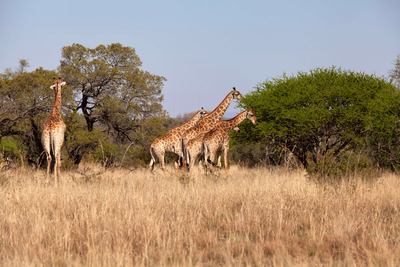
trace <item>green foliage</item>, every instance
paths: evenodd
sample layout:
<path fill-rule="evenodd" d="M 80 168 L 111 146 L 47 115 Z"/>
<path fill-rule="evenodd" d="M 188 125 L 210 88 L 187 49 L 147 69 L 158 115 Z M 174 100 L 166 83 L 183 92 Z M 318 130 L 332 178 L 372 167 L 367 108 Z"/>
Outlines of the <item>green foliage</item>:
<path fill-rule="evenodd" d="M 74 164 L 79 164 L 86 153 L 93 153 L 99 145 L 99 143 L 108 139 L 108 137 L 99 130 L 87 131 L 85 121 L 82 115 L 75 111 L 68 111 L 64 117 L 64 120 L 66 124 L 66 128 L 65 139 L 66 141 L 64 145 L 66 149 L 68 154 L 68 158 L 70 158 Z"/>
<path fill-rule="evenodd" d="M 168 126 L 174 122 L 166 120 L 165 113 L 160 102 L 164 99 L 161 92 L 165 78 L 140 69 L 142 63 L 132 47 L 126 47 L 118 43 L 109 45 L 100 45 L 93 49 L 76 44 L 62 48 L 62 58 L 59 70 L 69 86 L 73 88 L 73 93 L 75 102 L 69 106 L 67 125 L 68 133 L 68 153 L 76 165 L 81 161 L 85 153 L 94 153 L 94 160 L 106 160 L 109 165 L 122 160 L 125 154 L 127 162 L 131 162 L 133 156 L 141 159 L 138 164 L 142 164 L 142 160 L 149 158 L 148 149 L 151 143 L 151 138 L 155 138 L 163 134 L 165 130 L 164 125 Z M 129 153 L 132 149 L 136 153 Z M 149 126 L 155 129 L 149 130 Z M 125 152 L 129 145 L 129 151 Z"/>
<path fill-rule="evenodd" d="M 146 120 L 141 123 L 140 131 L 138 131 L 132 135 L 132 142 L 125 156 L 124 163 L 128 165 L 139 166 L 147 166 L 151 159 L 149 151 L 151 143 L 158 137 L 168 133 L 164 126 L 165 118 L 163 117 L 153 117 L 147 120 Z"/>
<path fill-rule="evenodd" d="M 146 71 L 140 69 L 142 63 L 136 54 L 134 48 L 122 46 L 121 44 L 116 43 L 107 46 L 100 45 L 93 49 L 87 48 L 79 44 L 63 47 L 61 64 L 59 68 L 60 72 L 67 82 L 74 90 L 75 105 L 71 109 L 83 112 L 88 131 L 92 131 L 96 122 L 105 127 L 108 133 L 123 139 L 130 139 L 129 135 L 138 130 L 141 122 L 153 116 L 164 116 L 165 112 L 162 108 L 161 103 L 163 96 L 161 92 L 165 78 L 161 76 L 153 75 Z"/>
<path fill-rule="evenodd" d="M 106 166 L 110 166 L 115 163 L 116 160 L 121 157 L 120 152 L 121 154 L 121 151 L 119 147 L 108 142 L 104 142 L 106 143 L 100 143 L 100 147 L 98 147 L 93 155 L 95 160 L 101 162 Z"/>
<path fill-rule="evenodd" d="M 308 166 L 307 171 L 311 178 L 319 180 L 325 180 L 327 179 L 332 180 L 340 179 L 344 177 L 350 178 L 356 176 L 360 177 L 363 179 L 369 179 L 376 178 L 380 176 L 381 172 L 380 168 L 377 167 L 374 159 L 369 156 L 361 151 L 357 153 L 353 151 L 343 151 L 336 156 L 333 153 L 333 151 L 329 151 L 325 156 L 316 162 L 310 161 Z"/>
<path fill-rule="evenodd" d="M 240 104 L 244 109 L 253 106 L 256 113 L 258 125 L 251 131 L 244 131 L 234 134 L 234 139 L 243 144 L 254 142 L 264 142 L 268 147 L 286 149 L 292 152 L 307 169 L 311 158 L 315 163 L 318 155 L 331 155 L 335 158 L 341 153 L 364 149 L 368 150 L 370 156 L 384 166 L 396 163 L 399 158 L 398 143 L 399 137 L 398 127 L 400 111 L 399 106 L 400 95 L 394 86 L 383 78 L 351 71 L 345 71 L 338 68 L 332 67 L 330 68 L 319 68 L 312 70 L 308 73 L 300 72 L 295 76 L 283 76 L 258 84 L 255 91 L 250 92 Z"/>
<path fill-rule="evenodd" d="M 231 160 L 237 164 L 241 164 L 248 167 L 256 167 L 265 166 L 267 158 L 266 157 L 266 151 L 265 146 L 259 143 L 242 144 L 238 143 L 231 148 L 228 155 Z"/>
<path fill-rule="evenodd" d="M 148 149 L 152 140 L 166 132 L 168 127 L 177 123 L 167 119 L 161 105 L 163 98 L 161 92 L 165 78 L 140 69 L 142 63 L 136 54 L 134 48 L 113 44 L 107 46 L 101 45 L 93 49 L 76 44 L 62 48 L 62 60 L 59 68 L 60 74 L 39 68 L 32 72 L 25 71 L 29 64 L 26 60 L 21 60 L 20 65 L 15 71 L 8 69 L 0 75 L 0 140 L 5 137 L 11 137 L 18 142 L 21 153 L 34 163 L 41 156 L 40 162 L 44 163 L 41 139 L 43 123 L 52 109 L 54 101 L 54 91 L 50 89 L 53 77 L 61 76 L 67 83 L 62 92 L 62 114 L 67 127 L 64 145 L 62 149 L 63 168 L 72 168 L 84 159 L 90 160 L 102 160 L 106 158 L 106 164 L 110 165 L 122 160 L 125 154 L 128 161 L 133 161 L 132 157 L 140 157 L 140 165 L 148 158 Z"/>
<path fill-rule="evenodd" d="M 52 78 L 58 75 L 55 71 L 50 71 L 39 68 L 31 72 L 26 72 L 26 67 L 29 66 L 26 60 L 21 60 L 20 65 L 17 70 L 7 69 L 4 73 L 0 74 L 0 139 L 7 137 L 11 137 L 18 142 L 23 155 L 31 163 L 35 163 L 43 150 L 40 137 L 42 132 L 42 125 L 52 108 L 54 101 L 54 92 L 50 87 L 52 84 Z M 63 89 L 63 105 L 66 105 L 72 98 L 72 92 L 66 85 Z"/>
<path fill-rule="evenodd" d="M 4 158 L 10 157 L 16 159 L 20 158 L 21 149 L 18 143 L 14 138 L 10 137 L 4 137 L 0 142 L 0 150 L 3 157 L 4 155 Z"/>

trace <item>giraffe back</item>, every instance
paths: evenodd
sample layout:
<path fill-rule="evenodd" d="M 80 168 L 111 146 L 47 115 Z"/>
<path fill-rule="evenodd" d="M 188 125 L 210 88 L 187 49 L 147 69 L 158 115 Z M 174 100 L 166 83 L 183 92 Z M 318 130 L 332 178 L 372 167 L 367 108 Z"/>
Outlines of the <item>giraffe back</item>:
<path fill-rule="evenodd" d="M 179 150 L 179 144 L 181 137 L 187 130 L 191 128 L 199 122 L 203 117 L 207 115 L 207 112 L 202 107 L 192 118 L 185 123 L 179 126 L 177 126 L 169 130 L 167 134 L 163 136 L 156 138 L 151 145 L 151 147 L 158 148 L 157 150 L 163 150 L 165 154 L 165 152 L 169 152 L 176 153 L 177 150 Z"/>

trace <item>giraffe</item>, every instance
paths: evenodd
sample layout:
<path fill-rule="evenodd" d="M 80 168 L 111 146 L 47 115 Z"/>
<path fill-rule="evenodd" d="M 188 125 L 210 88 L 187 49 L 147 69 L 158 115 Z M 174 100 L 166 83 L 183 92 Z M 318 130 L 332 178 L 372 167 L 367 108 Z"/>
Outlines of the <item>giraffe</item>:
<path fill-rule="evenodd" d="M 224 159 L 225 173 L 228 174 L 228 158 L 229 144 L 230 138 L 228 132 L 239 125 L 244 119 L 248 119 L 255 125 L 257 124 L 256 117 L 252 107 L 250 110 L 246 110 L 242 112 L 235 117 L 230 120 L 222 121 L 218 122 L 215 128 L 206 134 L 203 139 L 202 150 L 204 154 L 204 163 L 209 166 L 212 173 L 213 169 L 213 164 L 215 157 L 217 153 L 219 154 L 218 158 L 220 166 L 220 155 L 224 149 Z"/>
<path fill-rule="evenodd" d="M 222 149 L 221 149 L 217 151 L 217 167 L 220 168 L 222 167 L 221 160 Z M 240 128 L 239 127 L 235 127 L 233 130 L 233 131 L 240 132 Z M 230 137 L 228 136 L 230 135 L 227 135 L 229 139 L 227 140 L 229 145 L 229 143 Z M 204 159 L 204 150 L 202 155 L 203 157 Z M 206 164 L 207 164 L 207 162 L 203 162 Z M 206 167 L 206 166 L 207 165 L 203 166 Z"/>
<path fill-rule="evenodd" d="M 202 133 L 197 135 L 194 139 L 192 139 L 187 143 L 186 148 L 186 157 L 190 163 L 189 166 L 189 172 L 192 172 L 195 162 L 198 158 L 201 162 L 202 154 L 204 158 L 204 155 L 202 149 L 202 145 L 204 138 L 207 133 Z M 240 132 L 240 130 L 237 126 L 233 128 L 228 131 L 233 130 L 237 132 Z M 220 168 L 221 164 L 221 157 L 218 157 L 218 165 Z M 221 121 L 216 124 L 217 126 Z M 202 165 L 201 164 L 199 161 L 199 165 Z"/>
<path fill-rule="evenodd" d="M 190 163 L 186 157 L 187 153 L 185 151 L 186 144 L 192 139 L 196 138 L 197 135 L 204 133 L 206 133 L 214 128 L 215 124 L 219 121 L 229 106 L 233 99 L 239 100 L 243 98 L 242 94 L 233 87 L 233 89 L 215 109 L 211 113 L 207 115 L 195 126 L 189 129 L 182 135 L 181 140 L 181 146 L 180 148 L 181 152 L 180 157 L 184 158 L 184 159 L 188 165 Z"/>
<path fill-rule="evenodd" d="M 62 118 L 61 113 L 61 87 L 65 85 L 65 82 L 61 82 L 61 78 L 59 76 L 58 81 L 55 77 L 53 80 L 54 84 L 50 88 L 55 90 L 55 99 L 53 108 L 50 114 L 44 124 L 44 127 L 42 135 L 42 142 L 47 158 L 47 182 L 49 182 L 49 177 L 51 162 L 52 161 L 51 152 L 52 150 L 55 157 L 54 173 L 55 175 L 55 185 L 58 186 L 60 176 L 61 158 L 61 148 L 63 144 L 64 140 L 64 134 L 66 130 L 66 126 Z"/>
<path fill-rule="evenodd" d="M 192 118 L 185 123 L 179 126 L 170 129 L 166 135 L 160 137 L 155 139 L 151 145 L 150 149 L 150 153 L 152 158 L 150 164 L 150 170 L 153 171 L 157 158 L 160 163 L 160 167 L 163 171 L 165 168 L 164 157 L 166 152 L 174 153 L 176 154 L 175 159 L 175 169 L 178 170 L 179 168 L 179 157 L 180 151 L 177 150 L 177 148 L 180 148 L 179 142 L 182 135 L 185 131 L 194 126 L 208 113 L 202 107 Z"/>

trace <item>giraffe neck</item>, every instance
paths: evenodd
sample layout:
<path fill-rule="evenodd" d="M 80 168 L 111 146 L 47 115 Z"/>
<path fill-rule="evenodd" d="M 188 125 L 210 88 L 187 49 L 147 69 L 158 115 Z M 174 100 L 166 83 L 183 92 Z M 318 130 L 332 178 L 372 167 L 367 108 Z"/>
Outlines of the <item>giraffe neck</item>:
<path fill-rule="evenodd" d="M 188 129 L 194 126 L 198 123 L 201 118 L 201 111 L 198 111 L 194 116 L 185 123 L 181 126 L 183 126 Z"/>
<path fill-rule="evenodd" d="M 220 104 L 209 114 L 203 118 L 203 120 L 204 122 L 209 124 L 212 127 L 219 121 L 229 106 L 233 99 L 233 95 L 231 91 Z"/>
<path fill-rule="evenodd" d="M 51 114 L 54 116 L 61 117 L 61 86 L 57 84 L 57 89 L 56 91 L 54 105 Z"/>
<path fill-rule="evenodd" d="M 237 126 L 246 118 L 247 114 L 247 112 L 249 111 L 245 110 L 233 118 L 229 120 L 223 121 L 221 121 L 221 125 L 224 129 L 225 131 L 229 131 L 236 127 Z"/>

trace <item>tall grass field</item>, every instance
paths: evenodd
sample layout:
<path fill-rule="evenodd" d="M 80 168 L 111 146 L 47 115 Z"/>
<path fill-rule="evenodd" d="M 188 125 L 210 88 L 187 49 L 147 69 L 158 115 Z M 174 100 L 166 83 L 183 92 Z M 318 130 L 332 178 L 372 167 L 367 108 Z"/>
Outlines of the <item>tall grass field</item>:
<path fill-rule="evenodd" d="M 232 166 L 228 175 L 205 175 L 197 169 L 193 175 L 175 173 L 171 166 L 164 173 L 157 167 L 153 173 L 146 169 L 127 170 L 123 169 L 105 170 L 96 165 L 81 165 L 78 171 L 65 171 L 61 173 L 61 185 L 56 189 L 53 182 L 45 184 L 45 171 L 20 168 L 0 172 L 0 266 L 400 266 L 400 178 L 394 174 L 388 173 L 374 179 L 352 178 L 335 183 L 311 181 L 303 170 L 271 169 L 252 169 Z"/>

